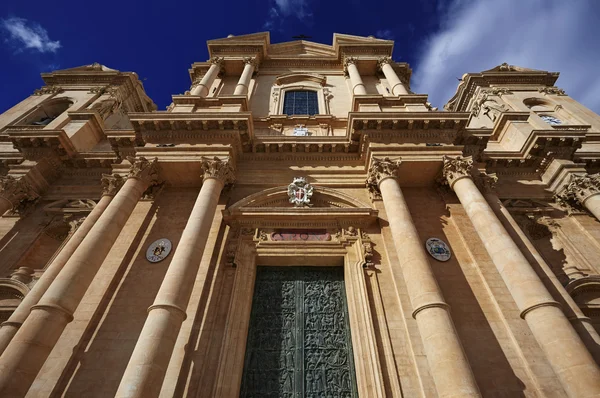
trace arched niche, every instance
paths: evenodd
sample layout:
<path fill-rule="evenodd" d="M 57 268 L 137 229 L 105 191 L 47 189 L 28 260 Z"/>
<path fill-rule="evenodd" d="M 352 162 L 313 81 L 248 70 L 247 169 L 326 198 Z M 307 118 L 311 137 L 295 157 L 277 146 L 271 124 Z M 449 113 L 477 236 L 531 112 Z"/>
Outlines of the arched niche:
<path fill-rule="evenodd" d="M 20 125 L 29 125 L 46 126 L 68 109 L 73 105 L 74 101 L 68 98 L 62 97 L 46 101 L 39 105 L 27 114 L 22 120 L 17 123 Z"/>

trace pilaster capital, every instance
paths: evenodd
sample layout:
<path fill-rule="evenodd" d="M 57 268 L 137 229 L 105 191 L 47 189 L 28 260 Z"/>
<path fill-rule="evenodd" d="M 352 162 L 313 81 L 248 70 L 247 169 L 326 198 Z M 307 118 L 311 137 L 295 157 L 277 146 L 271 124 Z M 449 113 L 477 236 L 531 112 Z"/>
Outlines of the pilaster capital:
<path fill-rule="evenodd" d="M 203 171 L 203 180 L 210 178 L 218 179 L 224 184 L 234 183 L 233 182 L 235 179 L 235 173 L 234 169 L 231 164 L 228 160 L 222 160 L 215 156 L 213 159 L 203 157 L 201 166 Z"/>
<path fill-rule="evenodd" d="M 357 61 L 358 63 L 358 58 L 354 57 L 345 57 L 343 61 L 344 72 L 346 76 L 347 74 L 348 76 L 348 69 L 350 65 L 352 65 L 356 66 Z"/>
<path fill-rule="evenodd" d="M 369 169 L 366 181 L 366 185 L 369 190 L 373 192 L 379 192 L 379 185 L 381 181 L 387 178 L 397 178 L 399 167 L 402 163 L 400 158 L 395 159 L 393 160 L 388 157 L 381 159 L 373 157 L 371 165 Z"/>
<path fill-rule="evenodd" d="M 572 175 L 569 183 L 565 185 L 564 189 L 556 195 L 558 202 L 570 203 L 574 200 L 583 205 L 588 198 L 596 194 L 600 194 L 600 173 L 589 175 Z"/>
<path fill-rule="evenodd" d="M 473 177 L 474 182 L 481 192 L 485 194 L 494 193 L 498 179 L 497 175 L 494 173 L 490 173 L 480 172 L 478 176 Z"/>
<path fill-rule="evenodd" d="M 39 196 L 31 186 L 31 185 L 22 178 L 17 179 L 12 176 L 2 176 L 0 179 L 0 197 L 10 202 L 15 209 L 23 201 L 32 201 L 38 198 Z"/>
<path fill-rule="evenodd" d="M 382 56 L 384 57 L 380 57 L 377 62 L 377 65 L 379 69 L 382 69 L 385 64 L 390 64 L 390 66 L 393 61 L 392 61 L 391 57 L 387 56 Z"/>
<path fill-rule="evenodd" d="M 132 157 L 130 156 L 126 158 L 131 164 L 130 170 L 128 174 L 128 178 L 132 178 L 141 180 L 149 185 L 153 185 L 158 183 L 158 173 L 159 169 L 158 162 L 158 158 L 155 157 L 151 162 L 144 157 Z"/>
<path fill-rule="evenodd" d="M 465 177 L 471 178 L 471 170 L 473 165 L 473 161 L 471 156 L 467 157 L 463 157 L 459 156 L 455 158 L 450 157 L 445 155 L 443 158 L 443 163 L 442 176 L 448 183 L 451 188 L 452 188 L 455 182 L 460 179 Z"/>
<path fill-rule="evenodd" d="M 109 196 L 115 196 L 126 180 L 121 175 L 117 174 L 103 174 L 101 179 L 102 191 L 102 196 L 108 195 Z"/>

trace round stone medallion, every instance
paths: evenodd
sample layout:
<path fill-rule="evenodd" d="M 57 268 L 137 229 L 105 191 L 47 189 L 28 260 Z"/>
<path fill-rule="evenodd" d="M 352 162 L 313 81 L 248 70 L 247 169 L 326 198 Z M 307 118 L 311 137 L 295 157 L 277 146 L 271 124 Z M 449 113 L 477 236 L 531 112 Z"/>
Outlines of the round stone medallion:
<path fill-rule="evenodd" d="M 439 261 L 448 261 L 451 257 L 451 253 L 449 248 L 447 244 L 443 241 L 439 239 L 435 238 L 429 238 L 425 244 L 427 252 L 434 258 Z"/>
<path fill-rule="evenodd" d="M 172 248 L 172 244 L 170 240 L 163 238 L 164 239 L 159 239 L 153 242 L 148 248 L 146 252 L 146 256 L 147 260 L 153 263 L 159 262 L 168 256 Z"/>

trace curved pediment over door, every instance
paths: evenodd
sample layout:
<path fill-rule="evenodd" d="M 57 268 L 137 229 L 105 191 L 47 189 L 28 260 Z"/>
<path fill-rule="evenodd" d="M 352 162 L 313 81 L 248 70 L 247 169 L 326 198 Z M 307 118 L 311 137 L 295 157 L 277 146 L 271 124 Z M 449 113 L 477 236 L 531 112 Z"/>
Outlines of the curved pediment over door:
<path fill-rule="evenodd" d="M 318 226 L 337 227 L 350 225 L 357 226 L 365 226 L 375 221 L 378 213 L 373 207 L 345 193 L 329 188 L 315 186 L 310 207 L 295 207 L 289 200 L 287 185 L 265 190 L 246 197 L 224 210 L 224 218 L 227 223 L 232 224 L 259 226 Z"/>

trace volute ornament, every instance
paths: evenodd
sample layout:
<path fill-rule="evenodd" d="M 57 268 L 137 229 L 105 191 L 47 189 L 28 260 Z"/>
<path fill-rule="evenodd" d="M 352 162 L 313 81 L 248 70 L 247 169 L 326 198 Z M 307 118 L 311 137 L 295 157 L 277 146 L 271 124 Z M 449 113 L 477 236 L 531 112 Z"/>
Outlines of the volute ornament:
<path fill-rule="evenodd" d="M 391 57 L 387 56 L 383 56 L 378 59 L 377 64 L 378 69 L 381 70 L 383 66 L 383 65 L 392 63 L 392 61 Z"/>
<path fill-rule="evenodd" d="M 564 90 L 557 87 L 543 87 L 538 89 L 539 93 L 550 94 L 565 96 L 567 95 Z"/>
<path fill-rule="evenodd" d="M 600 193 L 600 173 L 589 175 L 572 175 L 570 181 L 566 186 L 564 190 L 557 194 L 557 202 L 565 207 L 567 207 L 575 201 L 582 205 L 590 196 Z"/>
<path fill-rule="evenodd" d="M 124 184 L 125 180 L 121 175 L 117 174 L 103 174 L 101 179 L 102 191 L 102 196 L 107 195 L 112 196 L 116 195 L 118 191 L 122 186 Z"/>
<path fill-rule="evenodd" d="M 371 165 L 368 171 L 368 174 L 366 182 L 366 187 L 371 191 L 379 192 L 379 183 L 385 178 L 397 178 L 399 167 L 402 163 L 400 158 L 395 159 L 393 160 L 388 157 L 381 159 L 373 157 Z"/>
<path fill-rule="evenodd" d="M 203 172 L 203 180 L 206 180 L 208 178 L 214 178 L 219 180 L 223 182 L 223 184 L 228 184 L 232 183 L 235 179 L 234 170 L 232 166 L 228 160 L 222 160 L 215 156 L 213 159 L 203 157 L 201 165 Z"/>
<path fill-rule="evenodd" d="M 158 158 L 155 157 L 151 162 L 144 157 L 136 157 L 128 156 L 127 159 L 131 164 L 130 170 L 128 174 L 128 178 L 136 178 L 148 183 L 149 185 L 153 185 L 158 183 L 158 173 L 159 169 L 158 162 Z"/>
<path fill-rule="evenodd" d="M 40 197 L 27 182 L 23 178 L 17 179 L 11 176 L 2 176 L 0 179 L 0 197 L 10 202 L 14 208 L 18 207 L 21 202 L 26 201 L 33 201 Z"/>
<path fill-rule="evenodd" d="M 448 183 L 451 188 L 456 181 L 461 178 L 467 177 L 471 178 L 471 170 L 473 165 L 473 161 L 471 156 L 467 157 L 463 157 L 459 156 L 455 158 L 450 157 L 445 155 L 443 158 L 443 163 L 442 176 L 444 180 Z"/>

